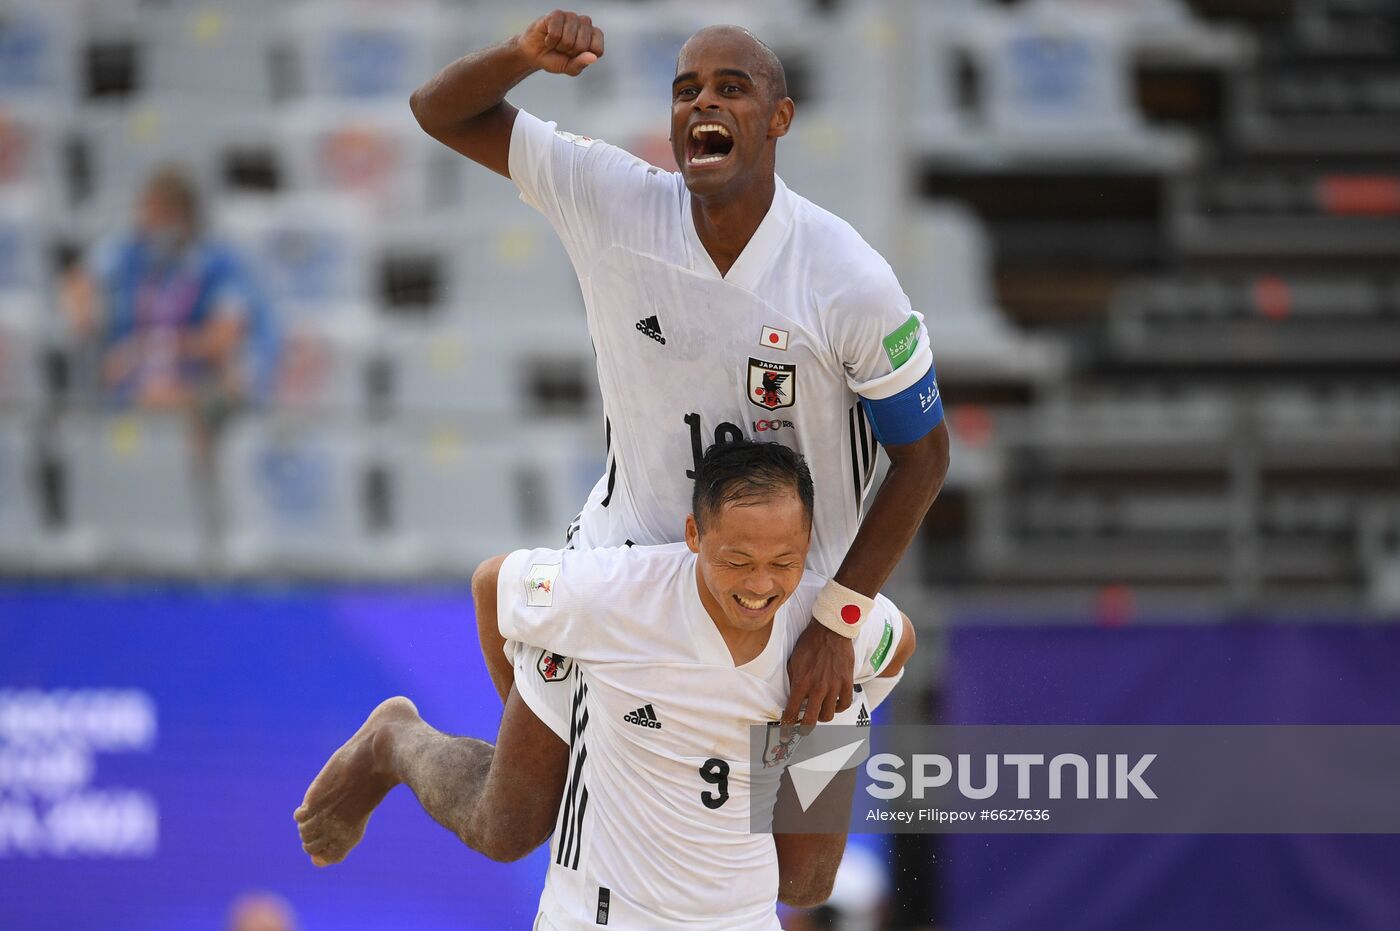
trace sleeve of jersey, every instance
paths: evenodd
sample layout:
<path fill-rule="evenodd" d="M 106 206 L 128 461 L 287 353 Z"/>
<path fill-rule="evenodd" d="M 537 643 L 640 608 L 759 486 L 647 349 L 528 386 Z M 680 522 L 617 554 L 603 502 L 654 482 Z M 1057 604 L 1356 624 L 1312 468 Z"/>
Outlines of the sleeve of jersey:
<path fill-rule="evenodd" d="M 865 682 L 879 676 L 896 652 L 903 633 L 902 615 L 892 602 L 881 594 L 875 597 L 875 611 L 863 626 L 854 643 L 856 666 L 854 681 Z"/>
<path fill-rule="evenodd" d="M 913 310 L 889 267 L 879 274 L 854 283 L 838 299 L 836 310 L 838 348 L 846 369 L 849 388 L 859 395 L 878 440 L 888 447 L 915 442 L 932 430 L 944 419 L 929 336 L 923 315 Z"/>
<path fill-rule="evenodd" d="M 508 160 L 509 172 L 525 203 L 544 214 L 572 252 L 587 250 L 605 239 L 603 227 L 630 187 L 644 183 L 648 165 L 624 150 L 600 140 L 558 130 L 556 123 L 543 121 L 521 109 L 513 124 Z"/>
<path fill-rule="evenodd" d="M 588 578 L 589 561 L 575 558 L 579 553 L 550 549 L 516 550 L 506 558 L 499 573 L 497 595 L 499 632 L 507 639 L 581 659 L 589 659 L 597 645 L 597 635 L 591 636 L 588 623 L 590 594 L 595 587 Z"/>

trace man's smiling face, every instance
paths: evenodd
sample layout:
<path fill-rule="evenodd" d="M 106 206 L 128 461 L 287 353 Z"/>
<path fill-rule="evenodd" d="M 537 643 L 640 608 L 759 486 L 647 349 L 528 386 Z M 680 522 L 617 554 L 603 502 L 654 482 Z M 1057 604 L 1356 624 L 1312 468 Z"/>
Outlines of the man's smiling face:
<path fill-rule="evenodd" d="M 687 520 L 686 535 L 688 547 L 699 555 L 698 568 L 701 600 L 716 622 L 737 632 L 760 630 L 770 625 L 779 607 L 793 594 L 802 578 L 810 542 L 811 515 L 793 487 L 765 496 L 727 503 L 704 516 L 704 534 L 693 515 Z"/>

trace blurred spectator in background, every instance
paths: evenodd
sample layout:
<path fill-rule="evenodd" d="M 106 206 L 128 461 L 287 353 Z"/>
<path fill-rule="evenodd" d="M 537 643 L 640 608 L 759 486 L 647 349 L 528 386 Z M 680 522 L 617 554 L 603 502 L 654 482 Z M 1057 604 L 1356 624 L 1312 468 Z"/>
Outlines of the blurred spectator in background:
<path fill-rule="evenodd" d="M 235 901 L 230 911 L 228 926 L 229 931 L 297 931 L 297 924 L 291 907 L 282 897 L 273 894 L 257 892 L 245 894 Z"/>
<path fill-rule="evenodd" d="M 87 261 L 77 264 L 65 283 L 63 303 L 75 335 L 90 351 L 84 355 L 91 368 L 84 379 L 106 407 L 192 412 L 207 430 L 235 408 L 264 399 L 271 380 L 275 354 L 267 305 L 245 264 L 231 248 L 205 236 L 197 190 L 180 170 L 168 167 L 153 173 L 138 196 L 134 231 L 97 248 Z"/>

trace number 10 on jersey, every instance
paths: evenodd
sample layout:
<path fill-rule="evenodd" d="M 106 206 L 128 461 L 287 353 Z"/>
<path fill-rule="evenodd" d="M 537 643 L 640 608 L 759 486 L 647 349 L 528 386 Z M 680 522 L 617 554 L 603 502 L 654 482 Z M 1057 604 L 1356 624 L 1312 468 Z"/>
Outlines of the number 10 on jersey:
<path fill-rule="evenodd" d="M 705 450 L 703 439 L 700 414 L 693 412 L 685 415 L 683 419 L 689 428 L 694 464 L 694 468 L 686 470 L 687 478 L 694 479 Z M 722 422 L 715 428 L 713 443 L 718 444 L 735 442 L 745 438 L 742 429 L 737 425 L 730 422 Z"/>

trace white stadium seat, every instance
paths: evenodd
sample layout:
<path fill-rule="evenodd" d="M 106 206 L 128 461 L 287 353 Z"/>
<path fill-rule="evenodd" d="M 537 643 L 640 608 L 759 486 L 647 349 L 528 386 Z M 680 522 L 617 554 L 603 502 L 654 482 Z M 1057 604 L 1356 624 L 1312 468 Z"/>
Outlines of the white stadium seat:
<path fill-rule="evenodd" d="M 504 310 L 537 318 L 565 320 L 583 319 L 584 311 L 579 282 L 567 253 L 547 221 L 532 208 L 520 202 L 496 217 L 489 227 L 461 225 L 449 234 L 453 247 L 450 256 L 448 301 L 456 308 L 472 308 L 471 317 L 476 318 L 475 308 Z"/>
<path fill-rule="evenodd" d="M 978 19 L 969 36 L 982 74 L 987 143 L 1004 159 L 1073 160 L 1167 168 L 1182 166 L 1195 152 L 1188 137 L 1147 128 L 1132 99 L 1127 51 L 1121 24 L 1113 21 L 1080 16 L 1051 5 Z"/>
<path fill-rule="evenodd" d="M 40 293 L 45 283 L 43 259 L 44 229 L 42 207 L 32 191 L 14 190 L 0 196 L 0 293 L 16 293 L 33 295 Z"/>
<path fill-rule="evenodd" d="M 986 233 L 977 217 L 963 206 L 949 202 L 924 208 L 911 218 L 905 244 L 900 279 L 915 308 L 924 313 L 939 371 L 967 380 L 1012 378 L 1034 382 L 1045 381 L 1065 371 L 1068 360 L 1063 346 L 1020 333 L 997 304 L 992 289 L 992 260 Z"/>
<path fill-rule="evenodd" d="M 440 176 L 429 170 L 439 144 L 423 133 L 403 100 L 369 104 L 308 98 L 305 102 L 283 108 L 276 129 L 285 163 L 289 189 L 337 194 L 353 198 L 372 210 L 375 219 L 417 216 L 441 206 Z"/>
<path fill-rule="evenodd" d="M 222 499 L 227 520 L 224 544 L 225 563 L 237 572 L 305 572 L 347 574 L 369 568 L 368 520 L 364 497 L 366 480 L 363 438 L 358 428 L 321 419 L 265 418 L 248 417 L 233 425 L 222 446 L 219 465 Z"/>
<path fill-rule="evenodd" d="M 458 412 L 500 412 L 516 407 L 520 390 L 518 368 L 511 364 L 509 348 L 477 331 L 456 323 L 415 325 L 404 323 L 385 331 L 377 347 L 383 364 L 388 368 L 390 410 L 401 416 L 439 415 Z"/>
<path fill-rule="evenodd" d="M 281 411 L 355 416 L 365 412 L 368 400 L 370 350 L 374 329 L 368 309 L 341 309 L 339 317 L 315 318 L 305 315 L 283 319 L 278 326 L 278 360 L 272 398 L 274 408 Z"/>
<path fill-rule="evenodd" d="M 0 21 L 0 101 L 25 100 L 45 105 L 63 107 L 75 98 L 75 80 L 79 74 L 75 25 L 70 5 L 43 0 L 7 0 L 4 19 Z"/>
<path fill-rule="evenodd" d="M 362 102 L 387 101 L 404 108 L 409 93 L 437 68 L 466 51 L 464 47 L 449 58 L 441 48 L 448 18 L 437 4 L 422 2 L 375 3 L 313 0 L 291 6 L 282 25 L 291 42 L 307 96 Z"/>
<path fill-rule="evenodd" d="M 600 439 L 576 424 L 554 424 L 535 428 L 512 421 L 493 429 L 491 420 L 447 421 L 390 431 L 380 441 L 393 490 L 395 535 L 399 550 L 409 563 L 436 571 L 468 574 L 480 559 L 523 546 L 564 546 L 566 529 L 602 472 L 604 460 Z"/>
<path fill-rule="evenodd" d="M 142 17 L 144 79 L 149 93 L 229 108 L 259 109 L 273 106 L 287 91 L 287 33 L 277 4 L 242 1 L 236 4 L 184 3 L 158 12 L 148 9 Z"/>
<path fill-rule="evenodd" d="M 0 293 L 0 410 L 35 410 L 43 401 L 43 382 L 40 356 L 42 349 L 38 316 L 35 305 L 22 292 L 18 298 Z"/>
<path fill-rule="evenodd" d="M 61 152 L 60 147 L 62 120 L 41 105 L 0 99 L 0 197 L 36 200 L 53 208 L 62 204 Z"/>
<path fill-rule="evenodd" d="M 208 564 L 208 528 L 196 471 L 194 438 L 185 418 L 134 414 L 96 417 L 78 416 L 66 418 L 58 428 L 58 445 L 68 482 L 69 522 L 75 534 L 92 539 L 103 564 L 152 571 L 195 571 Z"/>
<path fill-rule="evenodd" d="M 37 456 L 32 425 L 24 417 L 0 416 L 0 560 L 7 565 L 31 566 L 45 543 L 45 534 L 39 508 L 40 497 L 36 474 Z"/>
<path fill-rule="evenodd" d="M 226 204 L 220 212 L 220 228 L 253 264 L 261 284 L 276 303 L 279 314 L 335 319 L 358 307 L 371 297 L 371 271 L 369 264 L 370 221 L 363 206 L 348 198 L 304 193 L 276 198 L 243 197 Z"/>

